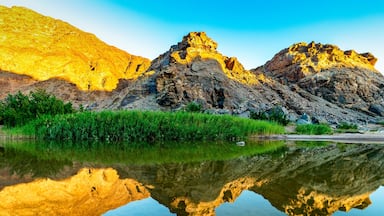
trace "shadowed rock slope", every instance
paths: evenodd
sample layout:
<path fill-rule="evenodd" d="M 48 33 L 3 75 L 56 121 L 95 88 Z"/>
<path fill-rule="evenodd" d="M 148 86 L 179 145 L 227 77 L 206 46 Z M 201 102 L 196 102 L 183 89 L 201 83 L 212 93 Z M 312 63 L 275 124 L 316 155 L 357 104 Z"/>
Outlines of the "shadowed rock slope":
<path fill-rule="evenodd" d="M 0 5 L 0 71 L 8 71 L 22 75 L 27 75 L 38 81 L 45 81 L 53 78 L 65 80 L 76 85 L 79 90 L 97 90 L 110 91 L 116 88 L 119 79 L 132 79 L 136 78 L 146 71 L 150 64 L 148 59 L 132 55 L 114 47 L 108 45 L 98 39 L 95 35 L 84 32 L 62 21 L 41 15 L 31 10 L 21 7 L 16 7 L 8 8 Z"/>

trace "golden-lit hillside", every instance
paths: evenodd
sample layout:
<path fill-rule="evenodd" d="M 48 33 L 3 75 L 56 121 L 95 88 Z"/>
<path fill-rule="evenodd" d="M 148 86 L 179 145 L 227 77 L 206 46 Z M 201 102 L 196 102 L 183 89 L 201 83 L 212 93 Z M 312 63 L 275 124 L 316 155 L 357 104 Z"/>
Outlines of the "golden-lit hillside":
<path fill-rule="evenodd" d="M 288 48 L 284 49 L 278 53 L 269 61 L 264 65 L 263 72 L 270 72 L 276 77 L 282 77 L 287 80 L 295 82 L 303 78 L 327 70 L 346 69 L 363 69 L 375 73 L 379 73 L 374 66 L 378 59 L 369 52 L 360 54 L 353 50 L 348 50 L 344 51 L 334 45 L 311 42 L 309 44 L 302 42 L 294 44 Z"/>
<path fill-rule="evenodd" d="M 31 10 L 20 7 L 13 7 L 11 8 L 0 6 L 0 70 L 21 74 L 28 75 L 37 80 L 47 80 L 53 78 L 63 79 L 75 84 L 80 90 L 103 90 L 110 91 L 116 88 L 119 79 L 134 79 L 141 75 L 150 65 L 150 60 L 137 56 L 131 55 L 121 50 L 106 44 L 98 39 L 95 35 L 84 32 L 76 28 L 65 22 L 45 16 L 39 14 Z"/>
<path fill-rule="evenodd" d="M 219 64 L 220 68 L 227 77 L 240 83 L 248 85 L 253 85 L 260 84 L 260 81 L 265 82 L 265 76 L 258 76 L 248 70 L 245 70 L 242 64 L 238 61 L 236 57 L 227 57 L 218 52 L 217 49 L 218 44 L 213 40 L 207 36 L 205 32 L 191 32 L 183 37 L 182 41 L 176 45 L 172 46 L 170 50 L 156 59 L 152 61 L 152 65 L 151 69 L 159 69 L 160 65 L 167 65 L 167 63 L 177 63 L 191 66 L 192 70 L 196 70 L 197 64 L 192 66 L 194 61 L 201 60 L 209 60 L 207 59 L 215 60 Z"/>

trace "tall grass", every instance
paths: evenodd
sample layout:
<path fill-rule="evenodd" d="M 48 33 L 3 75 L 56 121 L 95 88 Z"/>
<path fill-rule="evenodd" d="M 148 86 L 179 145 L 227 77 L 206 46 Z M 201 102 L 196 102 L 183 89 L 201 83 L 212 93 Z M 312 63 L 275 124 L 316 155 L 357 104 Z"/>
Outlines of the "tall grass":
<path fill-rule="evenodd" d="M 296 132 L 299 134 L 318 135 L 329 134 L 331 134 L 333 133 L 332 129 L 329 125 L 323 124 L 305 124 L 303 125 L 298 125 L 296 128 Z"/>
<path fill-rule="evenodd" d="M 171 113 L 167 112 L 131 111 L 105 111 L 101 112 L 87 112 L 72 114 L 52 116 L 46 116 L 31 122 L 25 126 L 25 133 L 30 134 L 34 128 L 35 137 L 48 140 L 65 140 L 80 141 L 91 140 L 107 142 L 117 141 L 136 142 L 186 141 L 217 140 L 232 140 L 243 139 L 250 135 L 259 134 L 279 134 L 284 133 L 284 128 L 275 123 L 260 121 L 229 116 L 223 116 L 194 113 L 179 112 Z"/>

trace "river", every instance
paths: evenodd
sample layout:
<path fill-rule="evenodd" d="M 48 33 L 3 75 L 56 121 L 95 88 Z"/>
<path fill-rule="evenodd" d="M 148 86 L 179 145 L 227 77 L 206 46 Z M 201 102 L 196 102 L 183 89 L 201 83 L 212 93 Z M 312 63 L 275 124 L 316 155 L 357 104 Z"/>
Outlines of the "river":
<path fill-rule="evenodd" d="M 71 144 L 62 144 L 2 141 L 0 151 L 0 215 L 104 215 L 108 216 L 121 215 L 382 215 L 384 211 L 384 144 L 347 144 L 327 142 L 248 142 L 243 148 L 232 143 L 222 143 L 210 146 L 206 143 L 185 146 L 179 145 L 175 148 L 161 145 L 144 149 L 122 149 L 112 144 L 100 145 L 84 144 L 82 148 L 72 149 Z"/>

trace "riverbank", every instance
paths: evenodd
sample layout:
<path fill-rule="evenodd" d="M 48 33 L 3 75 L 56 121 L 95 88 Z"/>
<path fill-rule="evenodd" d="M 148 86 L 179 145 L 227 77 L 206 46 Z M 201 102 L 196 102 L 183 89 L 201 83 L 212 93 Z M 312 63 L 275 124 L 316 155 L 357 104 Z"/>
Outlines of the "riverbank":
<path fill-rule="evenodd" d="M 80 141 L 121 142 L 127 145 L 130 143 L 148 143 L 178 141 L 230 141 L 243 140 L 254 134 L 265 135 L 285 133 L 284 127 L 274 122 L 262 121 L 242 118 L 226 115 L 214 115 L 198 113 L 184 112 L 162 112 L 140 111 L 103 111 L 101 112 L 81 112 L 73 114 L 50 116 L 44 116 L 30 122 L 23 126 L 13 128 L 11 133 L 36 136 L 37 139 L 55 141 L 71 141 L 76 143 Z"/>
<path fill-rule="evenodd" d="M 283 135 L 259 136 L 253 138 L 264 139 L 279 140 L 302 141 L 327 141 L 347 143 L 371 143 L 384 144 L 384 133 L 378 133 L 380 132 L 375 133 L 367 132 L 369 133 L 355 134 L 345 133 L 329 135 L 299 135 L 295 134 Z"/>

